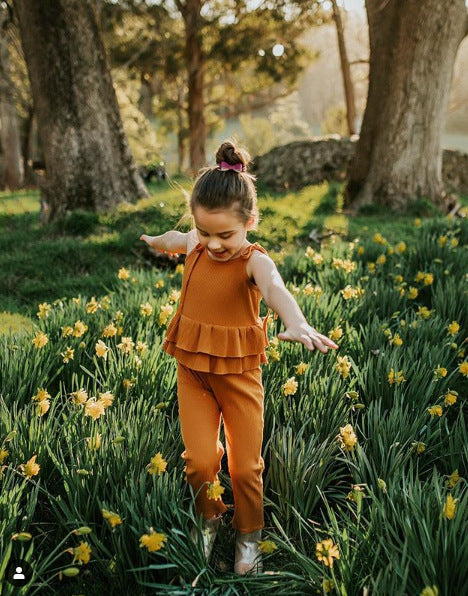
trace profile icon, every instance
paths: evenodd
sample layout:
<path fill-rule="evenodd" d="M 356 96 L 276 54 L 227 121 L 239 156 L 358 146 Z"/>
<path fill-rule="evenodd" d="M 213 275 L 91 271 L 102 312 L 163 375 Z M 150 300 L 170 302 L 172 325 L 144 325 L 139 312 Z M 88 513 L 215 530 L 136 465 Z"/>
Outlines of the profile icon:
<path fill-rule="evenodd" d="M 6 579 L 11 585 L 15 586 L 20 587 L 24 586 L 29 583 L 32 578 L 33 574 L 33 570 L 30 564 L 26 561 L 22 559 L 14 559 L 9 562 L 6 572 Z"/>

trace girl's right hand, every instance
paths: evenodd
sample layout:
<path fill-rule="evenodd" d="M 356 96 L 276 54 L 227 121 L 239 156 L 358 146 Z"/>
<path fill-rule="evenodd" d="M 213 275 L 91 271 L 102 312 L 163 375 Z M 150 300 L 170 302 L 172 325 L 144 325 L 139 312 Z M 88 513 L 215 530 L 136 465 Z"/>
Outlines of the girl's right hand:
<path fill-rule="evenodd" d="M 139 239 L 145 242 L 149 245 L 151 246 L 151 243 L 152 237 L 145 234 L 142 234 Z"/>
<path fill-rule="evenodd" d="M 154 246 L 152 242 L 155 237 L 143 234 L 140 236 L 140 240 L 144 241 L 145 242 L 152 248 L 157 251 L 162 253 L 167 254 L 170 256 L 174 256 L 178 257 L 179 253 L 172 252 L 162 249 L 160 249 Z"/>

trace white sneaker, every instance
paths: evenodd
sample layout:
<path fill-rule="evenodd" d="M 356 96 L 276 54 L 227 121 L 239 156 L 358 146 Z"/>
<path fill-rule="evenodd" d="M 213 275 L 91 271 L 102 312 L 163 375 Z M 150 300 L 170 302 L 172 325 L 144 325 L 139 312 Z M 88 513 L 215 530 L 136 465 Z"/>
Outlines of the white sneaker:
<path fill-rule="evenodd" d="M 221 516 L 219 516 L 209 519 L 204 519 L 202 523 L 202 536 L 204 553 L 207 560 L 208 560 L 211 554 L 212 550 L 222 518 Z M 190 534 L 193 542 L 197 545 L 198 539 L 198 531 L 196 526 L 191 528 Z"/>
<path fill-rule="evenodd" d="M 263 571 L 262 553 L 259 548 L 259 541 L 261 541 L 262 530 L 258 530 L 251 533 L 243 533 L 237 532 L 234 571 L 238 574 L 243 575 L 251 571 L 254 573 L 259 573 Z"/>

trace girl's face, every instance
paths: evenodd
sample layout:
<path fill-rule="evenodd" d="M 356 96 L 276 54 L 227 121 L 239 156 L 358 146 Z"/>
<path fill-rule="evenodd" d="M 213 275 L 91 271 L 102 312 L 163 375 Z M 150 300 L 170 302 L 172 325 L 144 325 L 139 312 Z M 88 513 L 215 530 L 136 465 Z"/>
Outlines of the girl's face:
<path fill-rule="evenodd" d="M 207 249 L 208 254 L 213 260 L 220 261 L 227 261 L 237 257 L 246 244 L 246 235 L 249 228 L 249 224 L 246 225 L 240 218 L 238 214 L 233 208 L 218 210 L 208 210 L 200 206 L 194 208 L 193 213 L 199 241 L 203 247 Z"/>

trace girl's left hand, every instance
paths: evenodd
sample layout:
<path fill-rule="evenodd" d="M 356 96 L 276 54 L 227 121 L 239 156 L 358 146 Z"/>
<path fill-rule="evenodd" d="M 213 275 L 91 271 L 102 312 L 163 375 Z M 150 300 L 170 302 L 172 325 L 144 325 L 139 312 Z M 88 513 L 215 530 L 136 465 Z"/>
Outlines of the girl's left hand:
<path fill-rule="evenodd" d="M 316 348 L 323 353 L 327 353 L 328 348 L 337 349 L 339 346 L 328 337 L 316 331 L 314 328 L 307 324 L 302 324 L 296 328 L 291 327 L 278 334 L 278 339 L 288 341 L 297 341 L 304 344 L 308 349 L 312 351 Z"/>

